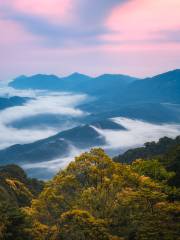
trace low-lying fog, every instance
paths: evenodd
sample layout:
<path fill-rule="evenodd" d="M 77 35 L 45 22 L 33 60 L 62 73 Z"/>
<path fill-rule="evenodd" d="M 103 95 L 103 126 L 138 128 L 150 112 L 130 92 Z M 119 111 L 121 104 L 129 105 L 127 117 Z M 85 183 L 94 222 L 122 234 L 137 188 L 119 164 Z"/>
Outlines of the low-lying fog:
<path fill-rule="evenodd" d="M 114 121 L 127 129 L 126 131 L 122 130 L 106 130 L 93 127 L 101 136 L 105 137 L 106 143 L 102 148 L 109 154 L 112 156 L 118 155 L 128 149 L 143 145 L 145 142 L 152 141 L 156 141 L 160 138 L 165 136 L 172 137 L 179 135 L 180 131 L 180 125 L 172 124 L 168 124 L 158 125 L 145 122 L 138 120 L 129 119 L 125 118 L 118 117 L 111 120 Z M 72 146 L 67 157 L 63 158 L 56 159 L 49 161 L 31 164 L 26 164 L 22 166 L 29 172 L 31 176 L 38 175 L 43 178 L 47 178 L 51 177 L 61 169 L 67 166 L 69 162 L 71 162 L 74 158 L 86 150 L 82 149 L 78 149 Z M 86 149 L 87 151 L 90 149 Z"/>
<path fill-rule="evenodd" d="M 89 113 L 84 112 L 77 106 L 86 101 L 88 97 L 85 95 L 78 95 L 70 93 L 59 93 L 43 91 L 32 91 L 28 90 L 24 91 L 16 90 L 9 88 L 0 88 L 0 96 L 24 96 L 33 98 L 23 106 L 10 107 L 4 110 L 0 111 L 0 128 L 1 134 L 0 145 L 0 149 L 19 143 L 21 144 L 28 143 L 51 136 L 65 129 L 71 128 L 80 123 L 80 118 Z M 116 155 L 130 148 L 143 145 L 146 141 L 156 141 L 161 137 L 165 136 L 174 137 L 180 134 L 180 125 L 176 124 L 154 124 L 138 120 L 119 117 L 111 119 L 115 122 L 126 128 L 126 131 L 122 130 L 111 130 L 101 129 L 93 127 L 99 134 L 105 138 L 106 144 L 102 147 L 111 155 Z M 48 178 L 55 174 L 59 169 L 63 168 L 78 155 L 84 151 L 84 149 L 78 149 L 73 146 L 70 146 L 69 155 L 64 158 L 54 159 L 50 161 L 22 165 L 29 172 L 31 176 L 38 176 L 41 178 Z M 50 116 L 54 116 L 51 120 Z M 44 121 L 47 117 L 48 121 Z M 44 122 L 41 125 L 41 120 Z"/>
<path fill-rule="evenodd" d="M 22 106 L 17 106 L 8 108 L 4 110 L 0 111 L 0 128 L 1 136 L 3 136 L 0 140 L 0 149 L 10 146 L 17 143 L 21 144 L 28 143 L 51 136 L 61 131 L 72 127 L 76 124 L 75 120 L 83 116 L 87 113 L 81 111 L 77 106 L 81 103 L 85 101 L 87 97 L 86 95 L 77 95 L 69 93 L 61 93 L 42 91 L 15 90 L 11 88 L 0 88 L 0 96 L 24 96 L 32 98 L 32 99 Z M 47 121 L 45 117 L 48 119 Z"/>

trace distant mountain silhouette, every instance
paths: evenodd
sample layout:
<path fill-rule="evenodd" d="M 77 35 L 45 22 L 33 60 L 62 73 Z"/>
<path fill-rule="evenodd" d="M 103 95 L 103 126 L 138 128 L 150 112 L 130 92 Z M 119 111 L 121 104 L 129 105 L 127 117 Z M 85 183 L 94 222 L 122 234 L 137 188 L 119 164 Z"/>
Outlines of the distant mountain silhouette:
<path fill-rule="evenodd" d="M 128 84 L 133 81 L 137 79 L 132 77 L 121 75 L 109 74 L 105 74 L 101 76 L 95 78 L 89 77 L 89 76 L 77 73 L 74 73 L 66 77 L 60 78 L 54 75 L 46 75 L 40 74 L 29 77 L 25 76 L 22 76 L 15 79 L 11 82 L 10 81 L 9 86 L 20 89 L 41 89 L 59 91 L 63 91 L 82 92 L 92 94 L 97 94 L 97 93 L 101 94 L 106 91 L 112 91 Z"/>
<path fill-rule="evenodd" d="M 11 82 L 10 81 L 9 86 L 19 89 L 44 89 L 51 90 L 55 89 L 59 86 L 60 82 L 60 80 L 57 76 L 53 75 L 52 75 L 39 74 L 28 77 L 23 75 L 23 76 L 18 77 Z"/>
<path fill-rule="evenodd" d="M 8 84 L 12 87 L 23 89 L 43 89 L 57 91 L 62 91 L 81 92 L 89 94 L 99 98 L 101 102 L 102 101 L 110 101 L 116 104 L 124 103 L 145 102 L 167 102 L 180 103 L 180 70 L 179 69 L 171 71 L 150 78 L 140 79 L 124 75 L 116 74 L 105 74 L 95 78 L 90 77 L 79 73 L 75 73 L 69 76 L 62 78 L 58 77 L 54 75 L 46 75 L 40 74 L 29 77 L 23 76 L 17 78 Z"/>

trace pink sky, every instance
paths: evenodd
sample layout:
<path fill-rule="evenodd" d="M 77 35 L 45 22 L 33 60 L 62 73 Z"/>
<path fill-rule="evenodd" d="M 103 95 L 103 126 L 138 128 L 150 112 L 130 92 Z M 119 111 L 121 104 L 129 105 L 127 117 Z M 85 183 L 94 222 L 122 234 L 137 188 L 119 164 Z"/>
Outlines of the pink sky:
<path fill-rule="evenodd" d="M 112 10 L 111 14 L 107 18 L 106 24 L 108 28 L 117 32 L 117 34 L 110 34 L 109 39 L 113 41 L 139 41 L 147 41 L 153 39 L 155 40 L 162 37 L 162 31 L 173 31 L 180 30 L 180 0 L 159 0 L 155 1 L 139 0 L 135 0 L 131 1 L 123 6 L 120 6 Z"/>
<path fill-rule="evenodd" d="M 22 74 L 49 73 L 53 73 L 59 75 L 65 75 L 70 73 L 76 71 L 92 75 L 96 75 L 109 72 L 112 73 L 122 73 L 142 77 L 159 73 L 172 69 L 179 68 L 180 56 L 180 0 L 174 0 L 101 0 L 97 1 L 93 0 L 14 0 L 0 0 L 0 29 L 1 33 L 0 44 L 0 80 L 8 80 Z"/>
<path fill-rule="evenodd" d="M 46 19 L 52 23 L 63 22 L 63 24 L 67 24 L 65 23 L 72 19 L 72 1 L 70 0 L 23 0 L 12 0 L 11 3 L 12 7 L 21 12 L 27 14 L 39 16 Z"/>

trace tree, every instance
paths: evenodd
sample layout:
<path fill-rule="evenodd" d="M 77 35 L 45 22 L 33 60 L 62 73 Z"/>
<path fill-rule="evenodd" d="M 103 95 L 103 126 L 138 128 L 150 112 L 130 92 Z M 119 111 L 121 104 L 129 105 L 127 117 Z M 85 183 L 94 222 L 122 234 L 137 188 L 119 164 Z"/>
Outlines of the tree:
<path fill-rule="evenodd" d="M 135 171 L 141 175 L 149 176 L 151 178 L 155 180 L 160 181 L 166 182 L 173 177 L 174 177 L 175 173 L 173 172 L 168 172 L 164 166 L 157 160 L 154 159 L 150 160 L 144 160 L 140 159 L 138 160 L 137 160 L 132 163 L 132 167 Z"/>
<path fill-rule="evenodd" d="M 25 240 L 30 240 L 31 238 L 27 231 L 26 232 L 26 228 L 28 224 L 26 221 L 26 217 L 23 212 L 18 208 L 12 205 L 10 205 L 4 202 L 1 202 L 0 205 L 0 239 L 5 240 L 22 240 L 27 239 Z"/>
<path fill-rule="evenodd" d="M 69 211 L 62 214 L 58 223 L 58 232 L 56 238 L 58 240 L 72 240 L 70 239 L 77 240 L 109 240 L 109 235 L 106 228 L 105 227 L 105 223 L 103 220 L 95 219 L 89 212 L 82 210 L 71 210 L 73 211 Z"/>
<path fill-rule="evenodd" d="M 60 172 L 50 181 L 46 185 L 42 192 L 37 198 L 32 200 L 32 205 L 22 209 L 17 207 L 18 214 L 15 214 L 17 221 L 17 230 L 13 229 L 14 222 L 6 209 L 7 215 L 0 214 L 5 221 L 0 227 L 1 234 L 4 238 L 5 233 L 10 233 L 15 239 L 21 240 L 21 237 L 17 238 L 19 231 L 23 234 L 27 234 L 26 240 L 61 240 L 65 239 L 82 240 L 88 239 L 117 240 L 123 239 L 130 240 L 177 240 L 178 238 L 180 207 L 177 198 L 172 198 L 172 191 L 176 192 L 176 188 L 174 189 L 168 185 L 169 180 L 172 176 L 172 173 L 168 171 L 163 163 L 156 160 L 137 160 L 132 165 L 128 165 L 114 162 L 102 149 L 92 149 L 91 151 L 82 154 L 69 164 L 67 168 Z M 19 214 L 26 217 L 24 219 L 18 218 Z M 14 180 L 8 184 L 14 186 Z M 8 225 L 12 227 L 9 231 Z"/>

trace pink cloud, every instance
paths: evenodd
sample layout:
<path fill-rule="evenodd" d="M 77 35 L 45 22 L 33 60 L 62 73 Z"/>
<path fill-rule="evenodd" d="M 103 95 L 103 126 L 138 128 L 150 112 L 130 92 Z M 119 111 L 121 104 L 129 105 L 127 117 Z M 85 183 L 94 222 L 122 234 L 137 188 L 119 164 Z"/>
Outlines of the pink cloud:
<path fill-rule="evenodd" d="M 72 4 L 73 0 L 37 0 L 12 0 L 14 1 L 10 1 L 10 6 L 14 8 L 20 12 L 27 14 L 34 15 L 44 18 L 55 23 L 62 22 L 64 23 L 69 21 L 72 17 L 72 10 L 73 6 Z"/>
<path fill-rule="evenodd" d="M 173 31 L 180 29 L 180 13 L 179 15 L 180 7 L 180 0 L 158 0 L 154 1 L 144 0 L 133 0 L 125 4 L 114 9 L 113 10 L 110 15 L 107 19 L 105 24 L 107 28 L 115 32 L 114 34 L 108 34 L 103 36 L 103 39 L 110 41 L 131 41 L 136 43 L 136 40 L 140 45 L 142 44 L 141 39 L 146 41 L 156 39 L 161 37 L 161 32 L 170 30 Z"/>
<path fill-rule="evenodd" d="M 41 27 L 41 25 L 36 29 L 36 17 L 32 23 L 36 30 L 34 35 L 33 30 L 27 27 L 23 17 L 27 15 L 27 21 L 33 16 L 41 18 L 51 23 L 62 24 L 65 30 L 69 28 L 71 32 L 74 28 L 74 34 L 79 31 L 83 33 L 87 28 L 91 28 L 83 18 L 81 19 L 80 12 L 78 12 L 79 3 L 85 1 L 73 0 L 0 0 L 0 7 L 2 6 L 0 13 L 0 29 L 1 33 L 0 44 L 0 50 L 1 54 L 0 63 L 0 78 L 5 79 L 9 79 L 17 75 L 24 74 L 30 75 L 40 72 L 44 73 L 67 74 L 77 71 L 92 75 L 107 72 L 122 73 L 141 76 L 149 75 L 165 71 L 169 69 L 178 68 L 180 60 L 180 43 L 173 41 L 158 41 L 164 38 L 163 32 L 170 31 L 175 32 L 180 26 L 180 0 L 130 0 L 122 5 L 113 9 L 104 23 L 105 27 L 109 30 L 109 33 L 99 36 L 103 32 L 99 32 L 97 38 L 103 41 L 96 45 L 91 44 L 91 40 L 87 34 L 87 45 L 82 44 L 83 38 L 79 37 L 77 42 L 76 38 L 70 36 L 63 35 L 63 30 L 59 38 L 56 38 L 56 30 L 54 35 L 48 32 L 47 36 L 58 42 L 62 35 L 64 38 L 65 45 L 53 45 L 53 48 L 46 44 L 46 35 L 36 34 Z M 97 32 L 99 26 L 97 20 Z M 49 28 L 52 24 L 47 24 Z M 57 30 L 59 29 L 59 25 L 57 25 Z M 19 13 L 20 19 L 17 18 Z M 92 18 L 96 17 L 92 14 Z M 93 26 L 96 26 L 93 21 Z"/>
<path fill-rule="evenodd" d="M 9 46 L 14 46 L 20 44 L 30 44 L 30 43 L 39 39 L 40 38 L 36 36 L 26 32 L 22 26 L 16 22 L 11 20 L 4 20 L 0 19 L 0 27 L 1 35 L 0 42 L 0 46 L 5 46 L 6 48 Z"/>

